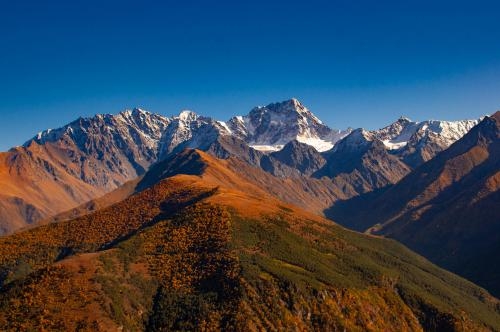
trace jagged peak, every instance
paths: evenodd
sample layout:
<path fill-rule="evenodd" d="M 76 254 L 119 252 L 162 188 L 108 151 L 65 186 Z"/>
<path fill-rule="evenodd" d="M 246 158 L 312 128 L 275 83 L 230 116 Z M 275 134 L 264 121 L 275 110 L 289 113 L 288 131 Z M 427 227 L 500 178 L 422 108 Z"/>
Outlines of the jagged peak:
<path fill-rule="evenodd" d="M 139 114 L 140 115 L 152 115 L 152 113 L 144 109 L 136 107 L 136 108 L 133 109 L 132 112 L 133 115 Z"/>
<path fill-rule="evenodd" d="M 128 117 L 132 115 L 132 110 L 130 109 L 126 109 L 120 112 L 119 112 L 118 116 L 119 115 L 123 117 Z M 99 116 L 99 115 L 100 114 L 96 115 Z"/>
<path fill-rule="evenodd" d="M 270 103 L 265 106 L 256 106 L 253 110 L 277 111 L 297 111 L 302 110 L 307 108 L 298 100 L 294 98 L 291 99 L 285 100 L 280 102 L 276 102 Z"/>
<path fill-rule="evenodd" d="M 292 98 L 276 104 L 288 105 L 298 110 L 302 110 L 307 108 L 296 98 Z"/>
<path fill-rule="evenodd" d="M 373 140 L 373 134 L 369 131 L 368 131 L 363 128 L 359 128 L 352 130 L 352 132 L 345 138 L 349 137 L 354 138 L 356 137 L 363 138 L 367 140 Z"/>
<path fill-rule="evenodd" d="M 80 131 L 84 133 L 88 132 L 93 127 L 98 127 L 105 126 L 109 128 L 114 128 L 114 126 L 134 126 L 146 132 L 158 132 L 171 121 L 171 119 L 152 113 L 140 108 L 135 108 L 131 109 L 125 109 L 115 114 L 106 114 L 102 113 L 87 117 L 80 116 L 73 121 L 63 126 L 53 129 L 47 129 L 40 132 L 22 145 L 27 147 L 33 140 L 40 144 L 57 141 L 63 136 L 68 134 L 72 135 L 76 132 Z"/>
<path fill-rule="evenodd" d="M 187 110 L 182 110 L 177 117 L 179 120 L 184 121 L 193 121 L 199 118 L 198 114 L 193 111 L 189 110 L 185 109 Z"/>
<path fill-rule="evenodd" d="M 139 116 L 143 115 L 146 116 L 150 116 L 154 114 L 142 108 L 134 107 L 136 108 L 130 109 L 126 109 L 120 112 L 118 115 L 124 118 L 129 118 L 133 116 Z M 110 115 L 106 115 L 104 116 L 108 116 Z"/>
<path fill-rule="evenodd" d="M 251 118 L 257 116 L 261 116 L 266 113 L 288 116 L 296 116 L 299 118 L 304 118 L 310 120 L 314 123 L 321 125 L 324 123 L 317 117 L 306 107 L 296 98 L 292 98 L 287 100 L 280 102 L 271 103 L 265 106 L 258 106 L 253 108 L 247 116 Z"/>

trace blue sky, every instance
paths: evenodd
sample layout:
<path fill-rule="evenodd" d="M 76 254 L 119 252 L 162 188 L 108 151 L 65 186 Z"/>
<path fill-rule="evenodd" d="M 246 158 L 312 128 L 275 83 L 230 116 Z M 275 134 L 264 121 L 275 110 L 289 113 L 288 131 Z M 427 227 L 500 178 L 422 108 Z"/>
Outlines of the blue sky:
<path fill-rule="evenodd" d="M 20 0 L 0 3 L 0 151 L 22 143 L 41 129 L 58 127 L 80 116 L 88 116 L 98 113 L 115 113 L 123 109 L 137 106 L 169 116 L 185 108 L 220 119 L 247 112 L 254 106 L 296 97 L 326 123 L 335 128 L 355 127 L 378 128 L 403 115 L 416 120 L 473 118 L 500 109 L 500 3 L 476 1 L 269 1 L 26 1 Z"/>

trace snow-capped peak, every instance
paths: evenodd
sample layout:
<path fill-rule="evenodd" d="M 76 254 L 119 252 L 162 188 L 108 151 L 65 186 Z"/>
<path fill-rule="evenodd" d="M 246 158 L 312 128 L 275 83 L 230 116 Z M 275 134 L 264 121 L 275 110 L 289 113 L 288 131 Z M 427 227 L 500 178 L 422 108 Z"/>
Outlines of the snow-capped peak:
<path fill-rule="evenodd" d="M 179 119 L 186 122 L 189 121 L 193 121 L 197 120 L 198 116 L 196 113 L 190 110 L 182 110 L 177 117 Z"/>
<path fill-rule="evenodd" d="M 280 149 L 289 142 L 295 140 L 308 144 L 314 147 L 319 151 L 325 151 L 332 148 L 336 141 L 345 136 L 349 132 L 332 130 L 325 125 L 297 99 L 293 98 L 286 101 L 253 108 L 248 115 L 234 117 L 227 122 L 227 125 L 233 134 L 239 138 L 244 140 L 251 146 L 256 149 L 264 151 L 275 151 Z"/>
<path fill-rule="evenodd" d="M 406 146 L 411 141 L 415 142 L 431 136 L 435 143 L 443 147 L 447 147 L 463 136 L 474 126 L 480 121 L 478 120 L 447 121 L 431 120 L 418 122 L 414 122 L 405 117 L 401 117 L 397 121 L 390 125 L 379 130 L 373 131 L 373 134 L 384 143 L 387 148 L 391 150 L 396 150 Z"/>
<path fill-rule="evenodd" d="M 68 137 L 79 144 L 85 145 L 87 140 L 98 140 L 100 135 L 112 135 L 117 134 L 122 135 L 124 141 L 142 141 L 145 146 L 152 149 L 156 147 L 163 132 L 171 121 L 170 119 L 157 114 L 153 114 L 138 108 L 131 110 L 125 110 L 115 115 L 107 114 L 99 114 L 89 118 L 80 118 L 58 129 L 49 129 L 39 133 L 23 145 L 27 146 L 33 141 L 42 144 L 49 142 L 55 142 L 60 140 L 64 137 Z"/>

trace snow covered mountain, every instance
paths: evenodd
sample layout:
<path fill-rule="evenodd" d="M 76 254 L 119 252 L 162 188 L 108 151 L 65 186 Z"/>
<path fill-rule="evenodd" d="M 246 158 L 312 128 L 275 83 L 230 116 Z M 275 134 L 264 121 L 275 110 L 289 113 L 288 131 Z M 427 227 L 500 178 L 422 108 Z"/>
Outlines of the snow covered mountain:
<path fill-rule="evenodd" d="M 337 143 L 332 150 L 332 152 L 338 151 L 341 146 L 343 151 L 351 151 L 359 150 L 371 142 L 376 141 L 381 142 L 383 147 L 413 169 L 414 168 L 429 160 L 465 135 L 473 127 L 481 120 L 444 121 L 432 120 L 417 122 L 412 121 L 406 117 L 402 117 L 393 123 L 379 130 L 368 131 L 361 128 L 354 130 Z"/>
<path fill-rule="evenodd" d="M 43 131 L 24 144 L 24 149 L 34 145 L 38 145 L 44 148 L 56 149 L 60 152 L 51 154 L 56 159 L 61 159 L 57 163 L 63 165 L 75 176 L 87 183 L 113 189 L 121 183 L 145 172 L 151 164 L 157 161 L 160 141 L 166 129 L 172 121 L 171 119 L 139 109 L 125 110 L 115 115 L 99 115 L 89 118 L 80 118 L 59 129 Z"/>
<path fill-rule="evenodd" d="M 189 110 L 184 110 L 177 116 L 170 118 L 170 123 L 163 135 L 160 145 L 159 159 L 163 159 L 168 155 L 174 152 L 187 148 L 195 148 L 204 150 L 214 142 L 215 142 L 220 135 L 227 135 L 228 133 L 225 127 L 220 122 L 208 117 L 201 116 Z"/>
<path fill-rule="evenodd" d="M 28 146 L 33 140 L 39 144 L 44 144 L 47 142 L 54 142 L 66 137 L 71 138 L 80 143 L 84 143 L 86 138 L 94 136 L 105 136 L 110 135 L 115 136 L 119 136 L 124 140 L 131 140 L 141 144 L 151 149 L 156 149 L 159 141 L 163 132 L 171 121 L 171 119 L 136 108 L 132 110 L 126 110 L 116 115 L 106 114 L 100 114 L 90 118 L 80 118 L 73 122 L 65 126 L 55 130 L 49 129 L 39 133 L 32 139 L 26 142 L 23 146 Z"/>
<path fill-rule="evenodd" d="M 350 130 L 341 131 L 331 129 L 323 123 L 303 105 L 296 98 L 278 103 L 273 103 L 263 107 L 262 106 L 252 109 L 248 115 L 234 117 L 225 124 L 230 133 L 243 140 L 256 150 L 267 151 L 275 151 L 279 150 L 286 144 L 294 140 L 313 146 L 317 150 L 321 152 L 331 149 L 336 142 L 349 134 Z"/>
<path fill-rule="evenodd" d="M 416 145 L 426 139 L 431 139 L 447 147 L 463 136 L 473 127 L 479 123 L 480 119 L 474 120 L 451 121 L 428 120 L 429 121 L 414 122 L 407 118 L 402 117 L 392 124 L 379 130 L 372 132 L 390 149 L 398 149 L 410 144 Z"/>
<path fill-rule="evenodd" d="M 64 137 L 69 137 L 78 142 L 83 150 L 91 147 L 84 147 L 90 135 L 110 135 L 125 145 L 129 142 L 133 142 L 149 150 L 149 155 L 160 158 L 181 148 L 200 148 L 215 141 L 220 136 L 233 136 L 243 141 L 256 150 L 267 152 L 280 150 L 288 143 L 295 140 L 313 147 L 320 152 L 328 151 L 340 140 L 348 136 L 353 129 L 339 130 L 332 129 L 325 125 L 296 98 L 281 102 L 257 107 L 244 116 L 236 116 L 225 122 L 202 116 L 188 110 L 182 111 L 178 116 L 166 117 L 139 109 L 128 110 L 115 115 L 98 115 L 93 118 L 80 119 L 57 130 L 46 130 L 27 142 L 25 146 L 34 141 L 40 144 L 57 141 Z M 363 130 L 364 135 L 368 135 L 370 140 L 377 139 L 382 141 L 388 150 L 403 152 L 409 150 L 421 150 L 427 145 L 435 145 L 435 149 L 441 151 L 460 138 L 472 128 L 480 120 L 466 120 L 453 122 L 432 120 L 417 122 L 402 117 L 395 122 L 384 128 L 370 132 Z"/>
<path fill-rule="evenodd" d="M 479 123 L 480 119 L 474 120 L 451 121 L 428 120 L 429 121 L 414 122 L 406 118 L 402 117 L 390 125 L 381 129 L 372 132 L 375 137 L 383 142 L 387 149 L 392 150 L 394 154 L 401 156 L 405 162 L 413 167 L 415 167 L 431 159 L 438 153 L 444 150 L 467 133 L 473 127 Z"/>

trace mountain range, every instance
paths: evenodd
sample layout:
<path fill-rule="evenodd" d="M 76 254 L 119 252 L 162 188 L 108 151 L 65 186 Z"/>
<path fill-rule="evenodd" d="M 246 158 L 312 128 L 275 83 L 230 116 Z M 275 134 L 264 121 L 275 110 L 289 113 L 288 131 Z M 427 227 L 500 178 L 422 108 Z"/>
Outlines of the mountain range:
<path fill-rule="evenodd" d="M 415 166 L 430 158 L 466 133 L 477 121 L 444 122 L 438 121 L 412 122 L 406 119 L 400 119 L 391 125 L 378 131 L 369 132 L 362 130 L 334 130 L 325 125 L 296 99 L 252 109 L 247 116 L 236 116 L 225 122 L 198 115 L 190 111 L 182 111 L 178 116 L 166 117 L 139 109 L 122 112 L 116 115 L 100 115 L 90 118 L 81 118 L 59 129 L 42 131 L 22 146 L 0 154 L 0 183 L 4 189 L 0 194 L 0 233 L 7 233 L 39 221 L 102 195 L 145 173 L 151 165 L 186 148 L 197 148 L 222 158 L 236 156 L 277 176 L 304 176 L 318 178 L 325 176 L 331 179 L 325 186 L 332 192 L 342 191 L 340 195 L 332 195 L 332 199 L 347 198 L 397 182 Z M 373 167 L 378 162 L 388 165 Z M 344 165 L 336 163 L 342 158 Z M 402 148 L 393 149 L 396 143 Z M 361 170 L 356 169 L 359 164 L 363 166 Z"/>
<path fill-rule="evenodd" d="M 215 330 L 448 331 L 500 331 L 500 277 L 495 258 L 499 252 L 500 112 L 476 120 L 415 122 L 403 117 L 379 130 L 352 129 L 338 130 L 329 128 L 296 99 L 254 108 L 246 115 L 220 121 L 185 110 L 171 118 L 138 109 L 77 120 L 61 128 L 43 131 L 22 145 L 0 155 L 0 282 L 0 325 L 9 330 L 30 330 L 43 326 L 49 330 L 116 331 Z"/>

